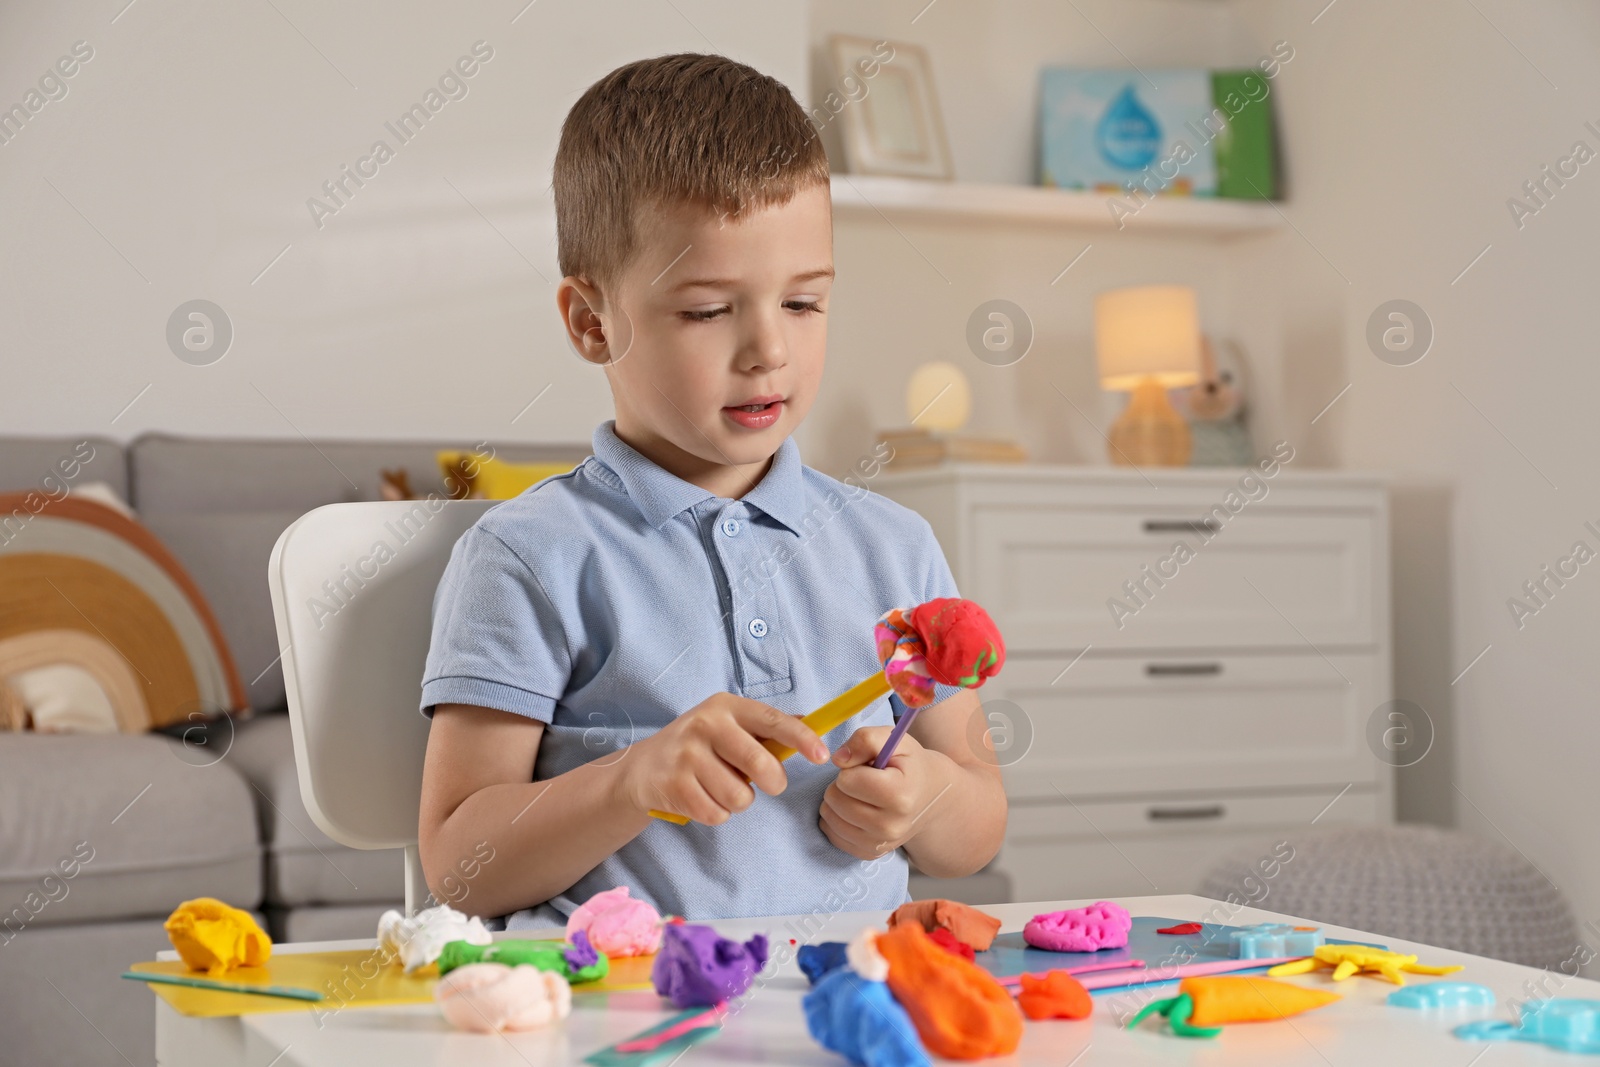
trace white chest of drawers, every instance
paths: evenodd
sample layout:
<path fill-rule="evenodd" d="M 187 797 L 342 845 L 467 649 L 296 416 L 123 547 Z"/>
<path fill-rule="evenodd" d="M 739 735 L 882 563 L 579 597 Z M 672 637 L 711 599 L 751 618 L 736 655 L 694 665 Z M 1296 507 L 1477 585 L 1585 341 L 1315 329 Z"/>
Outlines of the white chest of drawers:
<path fill-rule="evenodd" d="M 925 515 L 937 535 L 963 595 L 985 605 L 1007 639 L 1008 665 L 981 690 L 1011 803 L 1007 836 L 997 864 L 1012 877 L 1017 900 L 1192 890 L 1223 851 L 1331 825 L 1393 821 L 1392 769 L 1369 743 L 1370 723 L 1391 697 L 1388 529 L 1386 489 L 1379 477 L 1278 467 L 1272 477 L 1237 469 L 1134 470 L 1077 467 L 955 465 L 879 475 L 871 488 Z"/>

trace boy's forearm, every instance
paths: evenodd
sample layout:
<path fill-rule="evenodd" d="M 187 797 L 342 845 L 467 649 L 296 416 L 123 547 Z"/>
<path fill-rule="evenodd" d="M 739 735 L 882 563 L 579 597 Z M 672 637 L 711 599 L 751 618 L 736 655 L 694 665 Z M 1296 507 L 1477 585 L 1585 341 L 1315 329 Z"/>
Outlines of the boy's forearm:
<path fill-rule="evenodd" d="M 917 820 L 921 830 L 905 845 L 906 852 L 919 871 L 933 877 L 949 878 L 965 876 L 979 870 L 997 854 L 1003 839 L 1007 815 L 1007 801 L 1002 781 L 993 768 L 958 763 L 942 753 L 933 752 L 946 767 L 947 784 Z"/>
<path fill-rule="evenodd" d="M 429 884 L 435 897 L 471 915 L 493 917 L 536 905 L 566 890 L 643 830 L 650 820 L 620 799 L 620 760 L 600 760 L 544 781 L 489 786 L 468 797 L 443 823 L 431 844 L 428 869 L 445 872 L 438 881 L 455 870 L 455 857 L 469 857 L 484 842 L 494 849 L 492 861 L 479 863 L 471 880 L 455 876 L 460 885 L 456 893 L 441 892 L 442 885 Z"/>

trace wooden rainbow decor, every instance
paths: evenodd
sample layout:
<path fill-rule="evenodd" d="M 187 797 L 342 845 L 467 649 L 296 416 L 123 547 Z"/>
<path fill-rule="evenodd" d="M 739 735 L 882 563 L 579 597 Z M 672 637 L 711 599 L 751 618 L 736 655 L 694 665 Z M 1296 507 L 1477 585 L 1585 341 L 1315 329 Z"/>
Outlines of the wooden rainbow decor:
<path fill-rule="evenodd" d="M 38 494 L 0 494 L 0 516 L 8 517 L 0 542 L 0 680 L 24 670 L 59 664 L 79 667 L 94 678 L 109 699 L 122 732 L 136 732 L 248 709 L 245 693 L 223 635 L 200 590 L 176 559 L 144 526 L 108 506 L 68 496 L 39 506 Z"/>

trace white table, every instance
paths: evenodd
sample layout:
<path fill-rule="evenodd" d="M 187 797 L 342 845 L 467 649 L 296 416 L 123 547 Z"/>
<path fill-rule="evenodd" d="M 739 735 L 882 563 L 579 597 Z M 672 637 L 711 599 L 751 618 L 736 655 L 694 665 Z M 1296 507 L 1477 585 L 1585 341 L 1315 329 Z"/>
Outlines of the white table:
<path fill-rule="evenodd" d="M 1436 1014 L 1388 1007 L 1384 1002 L 1393 985 L 1364 975 L 1337 984 L 1344 1000 L 1287 1022 L 1232 1026 L 1216 1039 L 1182 1039 L 1147 1022 L 1134 1032 L 1119 1027 L 1117 1018 L 1151 998 L 1175 995 L 1174 984 L 1144 992 L 1100 995 L 1092 1020 L 1028 1023 L 1017 1054 L 987 1063 L 1089 1067 L 1135 1064 L 1217 1063 L 1323 1067 L 1406 1065 L 1410 1067 L 1497 1067 L 1512 1063 L 1582 1066 L 1588 1059 L 1520 1042 L 1488 1045 L 1459 1041 L 1449 1033 L 1454 1025 L 1485 1015 L 1514 1018 L 1513 1005 L 1529 998 L 1542 982 L 1545 996 L 1600 998 L 1600 983 L 1327 925 L 1329 936 L 1382 943 L 1397 951 L 1416 952 L 1426 964 L 1465 964 L 1467 969 L 1451 978 L 1489 986 L 1501 998 L 1494 1009 Z M 157 1058 L 161 1067 L 407 1067 L 454 1064 L 476 1067 L 538 1067 L 570 1063 L 659 1022 L 672 1012 L 653 992 L 575 996 L 572 1016 L 562 1024 L 543 1031 L 502 1036 L 457 1033 L 432 1004 L 344 1010 L 318 1021 L 312 1013 L 281 1012 L 222 1019 L 181 1017 L 157 997 Z M 807 1033 L 799 1001 L 808 986 L 794 961 L 760 978 L 720 1034 L 687 1052 L 680 1063 L 772 1063 L 840 1067 L 847 1061 L 819 1047 Z M 1247 907 L 1219 916 L 1219 902 L 1186 895 L 1118 899 L 1132 914 L 1233 923 L 1316 921 Z M 882 925 L 885 912 L 850 912 L 812 918 L 813 941 L 844 940 L 867 923 Z M 988 906 L 1009 931 L 1019 930 L 1034 913 L 1093 903 L 1089 900 Z M 718 930 L 742 938 L 760 930 L 776 941 L 794 936 L 784 917 L 716 922 Z M 371 940 L 278 945 L 275 952 L 371 948 Z M 1295 982 L 1327 982 L 1324 973 Z M 1410 976 L 1409 982 L 1434 981 L 1428 976 Z"/>

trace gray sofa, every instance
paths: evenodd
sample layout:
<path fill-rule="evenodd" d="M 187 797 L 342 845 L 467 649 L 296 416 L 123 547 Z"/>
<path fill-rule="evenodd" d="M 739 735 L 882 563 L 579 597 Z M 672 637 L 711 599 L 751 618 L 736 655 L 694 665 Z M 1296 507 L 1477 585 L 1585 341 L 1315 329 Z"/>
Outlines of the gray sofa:
<path fill-rule="evenodd" d="M 257 912 L 276 941 L 301 941 L 373 936 L 382 909 L 399 906 L 404 892 L 401 853 L 356 851 L 336 844 L 313 825 L 299 796 L 266 577 L 268 555 L 280 532 L 305 511 L 330 502 L 379 499 L 380 470 L 404 467 L 418 492 L 441 488 L 434 453 L 471 443 L 199 440 L 155 435 L 126 445 L 89 437 L 93 454 L 70 484 L 104 481 L 117 491 L 189 570 L 216 614 L 256 713 L 249 721 L 175 739 L 160 735 L 64 736 L 0 733 L 0 1034 L 0 1065 L 147 1065 L 154 1062 L 154 1009 L 151 991 L 116 976 L 128 965 L 170 947 L 161 923 L 179 901 L 205 894 Z M 86 438 L 0 439 L 0 493 L 36 489 Z M 522 462 L 578 462 L 590 449 L 574 445 L 497 447 L 499 457 Z"/>
<path fill-rule="evenodd" d="M 0 1067 L 62 1063 L 82 1067 L 148 1065 L 154 1062 L 154 1009 L 151 991 L 116 976 L 128 965 L 170 947 L 161 922 L 184 899 L 209 895 L 258 913 L 277 942 L 372 937 L 381 911 L 402 904 L 403 863 L 400 851 L 358 851 L 336 844 L 314 826 L 299 796 L 266 573 L 269 552 L 282 530 L 307 510 L 332 502 L 379 499 L 380 470 L 404 467 L 418 493 L 441 488 L 435 452 L 471 444 L 208 440 L 147 435 L 126 446 L 90 438 L 94 452 L 72 483 L 108 482 L 180 560 L 209 599 L 257 713 L 248 721 L 175 740 L 162 735 L 56 736 L 0 732 L 0 1035 Z M 85 439 L 0 439 L 0 493 L 33 489 Z M 967 879 L 937 881 L 913 874 L 913 896 L 950 896 L 976 904 L 1009 900 L 1009 881 L 989 870 Z M 577 462 L 590 453 L 586 445 L 497 447 L 496 456 L 518 462 Z"/>

